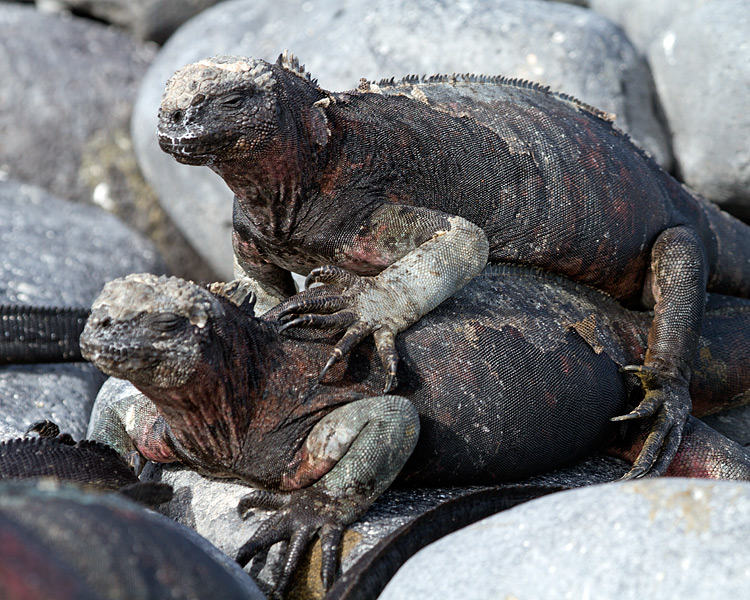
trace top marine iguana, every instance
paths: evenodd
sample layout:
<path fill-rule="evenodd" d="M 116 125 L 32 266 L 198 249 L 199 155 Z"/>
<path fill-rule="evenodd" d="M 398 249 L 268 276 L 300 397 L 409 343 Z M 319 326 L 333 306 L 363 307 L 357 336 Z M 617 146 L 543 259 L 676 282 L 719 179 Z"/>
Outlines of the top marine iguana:
<path fill-rule="evenodd" d="M 396 477 L 404 484 L 434 486 L 493 483 L 519 479 L 564 465 L 600 448 L 617 428 L 608 420 L 639 401 L 642 391 L 619 368 L 644 357 L 650 315 L 632 312 L 597 291 L 549 275 L 515 267 L 488 266 L 483 273 L 396 339 L 402 366 L 395 395 L 381 395 L 376 349 L 369 343 L 358 346 L 331 369 L 325 382 L 318 382 L 316 364 L 329 353 L 336 334 L 306 329 L 279 336 L 281 306 L 256 319 L 246 285 L 235 282 L 207 290 L 181 280 L 138 274 L 108 283 L 95 303 L 81 339 L 82 354 L 107 374 L 129 380 L 145 394 L 141 404 L 115 401 L 102 407 L 88 434 L 128 454 L 135 451 L 157 462 L 180 461 L 205 474 L 242 479 L 261 488 L 242 500 L 242 510 L 254 505 L 280 509 L 241 550 L 238 558 L 243 565 L 260 547 L 290 538 L 280 589 L 285 587 L 307 544 L 317 532 L 323 545 L 322 579 L 327 588 L 334 576 L 337 548 L 343 527 L 357 519 Z M 730 298 L 727 306 L 707 315 L 691 387 L 695 411 L 706 413 L 722 405 L 747 402 L 750 385 L 748 330 L 750 303 Z M 691 416 L 678 454 L 667 471 L 671 474 L 750 478 L 750 453 L 693 421 Z M 638 442 L 610 444 L 619 456 L 638 451 Z M 311 301 L 326 289 L 314 288 L 302 294 Z"/>
<path fill-rule="evenodd" d="M 287 305 L 286 326 L 349 326 L 323 366 L 322 374 L 371 332 L 387 372 L 386 392 L 393 384 L 398 359 L 393 338 L 473 278 L 488 261 L 534 265 L 604 290 L 628 305 L 654 307 L 654 317 L 643 364 L 625 366 L 638 374 L 646 393 L 641 404 L 619 420 L 655 416 L 652 433 L 628 476 L 663 473 L 677 448 L 690 407 L 689 381 L 707 290 L 746 297 L 750 294 L 750 229 L 677 182 L 611 124 L 611 116 L 569 97 L 532 83 L 498 77 L 440 76 L 361 84 L 357 90 L 337 94 L 320 88 L 294 57 L 284 55 L 274 64 L 251 58 L 221 55 L 180 68 L 167 83 L 159 112 L 158 138 L 162 149 L 184 164 L 206 165 L 220 175 L 235 194 L 233 237 L 237 277 L 250 277 L 265 307 L 294 293 L 290 271 L 308 274 L 308 282 L 339 283 L 334 292 Z"/>

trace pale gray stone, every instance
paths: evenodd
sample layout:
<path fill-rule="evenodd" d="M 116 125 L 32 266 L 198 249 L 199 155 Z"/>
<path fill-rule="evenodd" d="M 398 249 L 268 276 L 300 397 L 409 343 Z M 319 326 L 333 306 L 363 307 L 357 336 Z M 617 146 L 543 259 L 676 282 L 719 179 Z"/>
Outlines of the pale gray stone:
<path fill-rule="evenodd" d="M 648 56 L 661 102 L 673 137 L 673 148 L 681 176 L 688 185 L 711 200 L 750 208 L 750 114 L 747 108 L 747 93 L 750 88 L 750 44 L 747 39 L 750 28 L 750 4 L 745 0 L 724 0 L 705 5 L 674 21 L 650 47 Z"/>
<path fill-rule="evenodd" d="M 72 11 L 79 15 L 87 15 L 130 31 L 136 38 L 163 43 L 177 27 L 209 6 L 215 4 L 220 0 L 36 0 L 36 4 L 39 9 L 46 12 Z"/>
<path fill-rule="evenodd" d="M 663 599 L 690 598 L 694 600 L 745 597 L 750 581 L 746 540 L 750 534 L 750 485 L 746 482 L 713 481 L 661 478 L 602 485 L 558 493 L 522 505 L 477 522 L 424 548 L 401 568 L 382 593 L 380 600 L 451 597 L 473 600 L 496 598 L 552 599 L 573 598 Z"/>
<path fill-rule="evenodd" d="M 651 43 L 676 19 L 716 0 L 640 0 L 588 0 L 589 8 L 616 23 L 624 30 L 639 52 L 646 54 Z"/>
<path fill-rule="evenodd" d="M 126 202 L 135 203 L 144 186 L 133 159 L 128 127 L 133 103 L 139 83 L 154 52 L 136 43 L 127 34 L 86 19 L 63 18 L 39 13 L 33 6 L 2 4 L 0 8 L 0 80 L 4 83 L 0 98 L 0 175 L 35 184 L 63 198 L 97 202 L 111 210 Z"/>

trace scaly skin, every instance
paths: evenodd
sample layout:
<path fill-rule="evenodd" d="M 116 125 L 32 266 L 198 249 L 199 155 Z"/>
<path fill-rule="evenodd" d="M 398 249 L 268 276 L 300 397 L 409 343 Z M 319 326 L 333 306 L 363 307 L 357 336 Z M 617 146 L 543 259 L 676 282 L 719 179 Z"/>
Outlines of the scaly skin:
<path fill-rule="evenodd" d="M 610 419 L 640 402 L 642 390 L 620 368 L 644 358 L 650 315 L 627 311 L 615 301 L 591 289 L 543 273 L 508 266 L 491 267 L 401 335 L 396 342 L 402 363 L 395 395 L 381 396 L 376 347 L 366 342 L 332 366 L 320 383 L 316 366 L 329 355 L 337 334 L 305 329 L 280 335 L 277 317 L 283 305 L 257 319 L 253 314 L 254 298 L 243 283 L 214 284 L 209 291 L 180 280 L 139 274 L 109 283 L 95 303 L 81 339 L 82 354 L 106 373 L 129 380 L 153 402 L 152 408 L 112 404 L 89 433 L 128 454 L 134 447 L 146 457 L 164 462 L 176 459 L 208 475 L 238 478 L 261 488 L 242 500 L 241 511 L 256 505 L 280 510 L 238 554 L 243 565 L 260 548 L 283 539 L 291 540 L 279 588 L 285 588 L 304 548 L 316 533 L 323 540 L 323 583 L 329 586 L 335 572 L 337 546 L 343 528 L 361 515 L 396 477 L 401 484 L 438 486 L 484 484 L 520 479 L 563 466 L 609 444 L 622 455 L 623 446 Z M 723 309 L 706 319 L 691 390 L 701 411 L 746 402 L 750 382 L 746 328 L 750 321 L 750 303 L 730 298 Z M 750 455 L 734 443 L 724 446 L 699 432 L 698 442 L 680 454 L 668 471 L 679 466 L 701 476 L 750 477 Z M 300 297 L 309 303 L 326 294 L 326 288 L 313 288 Z"/>
<path fill-rule="evenodd" d="M 112 448 L 103 443 L 93 440 L 83 440 L 76 442 L 67 434 L 60 435 L 57 425 L 49 421 L 42 421 L 31 426 L 28 430 L 37 432 L 41 437 L 26 437 L 0 442 L 0 480 L 11 480 L 35 478 L 44 478 L 74 483 L 88 490 L 105 491 L 118 491 L 131 498 L 152 507 L 172 499 L 172 486 L 156 483 L 141 483 L 130 465 Z"/>
<path fill-rule="evenodd" d="M 289 271 L 309 274 L 309 280 L 332 284 L 327 297 L 286 306 L 289 326 L 349 326 L 324 364 L 328 368 L 372 332 L 387 373 L 385 391 L 394 384 L 398 360 L 394 337 L 475 276 L 487 261 L 534 265 L 606 291 L 624 303 L 655 309 L 644 360 L 626 367 L 639 375 L 646 393 L 640 406 L 619 419 L 649 418 L 653 431 L 629 476 L 664 473 L 676 450 L 691 404 L 689 381 L 704 309 L 705 290 L 746 297 L 750 294 L 750 230 L 675 181 L 611 124 L 609 116 L 571 98 L 533 84 L 499 78 L 442 77 L 364 84 L 352 92 L 334 93 L 319 88 L 294 58 L 285 55 L 275 64 L 244 57 L 215 57 L 182 68 L 168 82 L 159 113 L 159 138 L 162 148 L 183 163 L 208 166 L 222 177 L 234 193 L 234 245 L 238 277 L 249 277 L 266 307 L 294 293 Z"/>

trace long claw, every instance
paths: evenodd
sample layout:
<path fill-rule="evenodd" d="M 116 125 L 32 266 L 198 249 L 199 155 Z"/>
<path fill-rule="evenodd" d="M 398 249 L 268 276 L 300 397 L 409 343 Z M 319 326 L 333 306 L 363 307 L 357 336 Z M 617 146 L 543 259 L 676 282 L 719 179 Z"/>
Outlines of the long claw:
<path fill-rule="evenodd" d="M 261 550 L 272 545 L 286 537 L 286 532 L 276 529 L 272 525 L 271 520 L 263 523 L 251 538 L 238 551 L 235 560 L 238 564 L 244 568 L 251 559 Z"/>
<path fill-rule="evenodd" d="M 297 298 L 293 301 L 289 301 L 283 309 L 279 313 L 277 318 L 281 318 L 295 314 L 314 311 L 322 313 L 333 313 L 348 307 L 348 300 L 342 296 L 320 296 L 322 297 L 304 298 Z"/>
<path fill-rule="evenodd" d="M 358 321 L 349 328 L 333 348 L 331 355 L 319 376 L 318 381 L 321 381 L 326 372 L 341 359 L 344 355 L 348 353 L 372 332 L 372 328 L 368 325 Z"/>
<path fill-rule="evenodd" d="M 319 384 L 323 379 L 330 368 L 334 366 L 340 359 L 343 355 L 334 348 L 332 354 L 321 371 L 318 377 Z"/>
<path fill-rule="evenodd" d="M 343 532 L 342 528 L 326 525 L 321 530 L 319 534 L 321 542 L 321 578 L 324 591 L 328 590 L 331 586 L 335 577 L 338 563 L 337 555 Z"/>
<path fill-rule="evenodd" d="M 305 287 L 307 288 L 314 283 L 319 283 L 338 284 L 344 286 L 350 286 L 356 284 L 359 279 L 359 277 L 342 268 L 331 265 L 325 265 L 313 269 L 307 276 L 305 280 Z"/>
<path fill-rule="evenodd" d="M 241 518 L 245 519 L 249 510 L 253 508 L 258 508 L 262 510 L 278 510 L 284 507 L 289 501 L 289 495 L 272 492 L 266 490 L 254 489 L 240 499 L 237 509 Z"/>
<path fill-rule="evenodd" d="M 386 372 L 386 381 L 383 392 L 385 394 L 391 390 L 394 384 L 399 360 L 395 345 L 395 333 L 390 328 L 384 327 L 375 331 L 373 335 L 378 353 L 382 364 Z"/>
<path fill-rule="evenodd" d="M 283 596 L 291 581 L 296 568 L 299 563 L 313 536 L 314 530 L 312 527 L 303 527 L 296 530 L 293 534 L 288 544 L 282 573 L 275 586 L 275 590 L 279 595 Z"/>

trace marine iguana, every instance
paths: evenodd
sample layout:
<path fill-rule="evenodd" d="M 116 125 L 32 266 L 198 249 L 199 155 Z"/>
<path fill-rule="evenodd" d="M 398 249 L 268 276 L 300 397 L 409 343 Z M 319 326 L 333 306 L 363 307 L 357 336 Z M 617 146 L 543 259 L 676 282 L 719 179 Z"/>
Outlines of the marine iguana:
<path fill-rule="evenodd" d="M 280 509 L 241 550 L 237 559 L 244 565 L 258 549 L 284 539 L 291 540 L 279 586 L 283 590 L 309 541 L 317 534 L 323 546 L 322 578 L 326 587 L 332 583 L 340 534 L 393 482 L 423 486 L 478 485 L 525 478 L 564 465 L 603 447 L 619 427 L 609 420 L 640 401 L 641 388 L 619 370 L 644 356 L 651 315 L 628 311 L 612 299 L 592 289 L 544 273 L 510 266 L 488 266 L 477 278 L 399 336 L 396 342 L 402 360 L 395 394 L 382 396 L 377 351 L 372 343 L 361 344 L 329 370 L 323 382 L 318 380 L 317 361 L 328 355 L 337 333 L 304 328 L 280 335 L 283 304 L 258 318 L 253 316 L 254 298 L 245 283 L 214 284 L 210 291 L 178 279 L 136 274 L 108 283 L 94 304 L 81 339 L 82 354 L 107 374 L 129 380 L 145 394 L 143 405 L 112 402 L 88 431 L 90 437 L 107 442 L 126 455 L 135 450 L 157 462 L 179 461 L 207 475 L 237 478 L 260 488 L 241 501 L 242 512 L 253 506 Z M 747 329 L 750 303 L 731 297 L 706 319 L 691 387 L 697 414 L 748 401 L 750 382 Z M 666 472 L 749 478 L 750 455 L 735 443 L 688 445 Z M 311 288 L 302 297 L 312 303 L 325 288 Z M 620 454 L 633 448 L 614 439 L 611 445 Z"/>
<path fill-rule="evenodd" d="M 651 434 L 628 477 L 663 473 L 675 453 L 690 407 L 689 382 L 707 291 L 746 297 L 750 294 L 750 229 L 673 179 L 611 123 L 612 117 L 571 97 L 525 81 L 483 76 L 410 77 L 373 84 L 363 81 L 358 89 L 337 94 L 320 88 L 294 57 L 285 54 L 274 64 L 252 58 L 223 56 L 205 59 L 178 70 L 168 82 L 159 111 L 158 135 L 161 147 L 181 163 L 211 167 L 234 193 L 233 237 L 237 277 L 250 277 L 265 307 L 295 293 L 289 271 L 308 274 L 308 281 L 337 284 L 313 301 L 287 304 L 287 326 L 349 326 L 324 363 L 322 373 L 371 333 L 386 370 L 385 392 L 393 385 L 398 359 L 393 338 L 476 276 L 487 261 L 533 265 L 604 290 L 627 305 L 655 309 L 644 361 L 624 366 L 637 374 L 646 393 L 641 403 L 619 421 L 654 416 Z"/>

